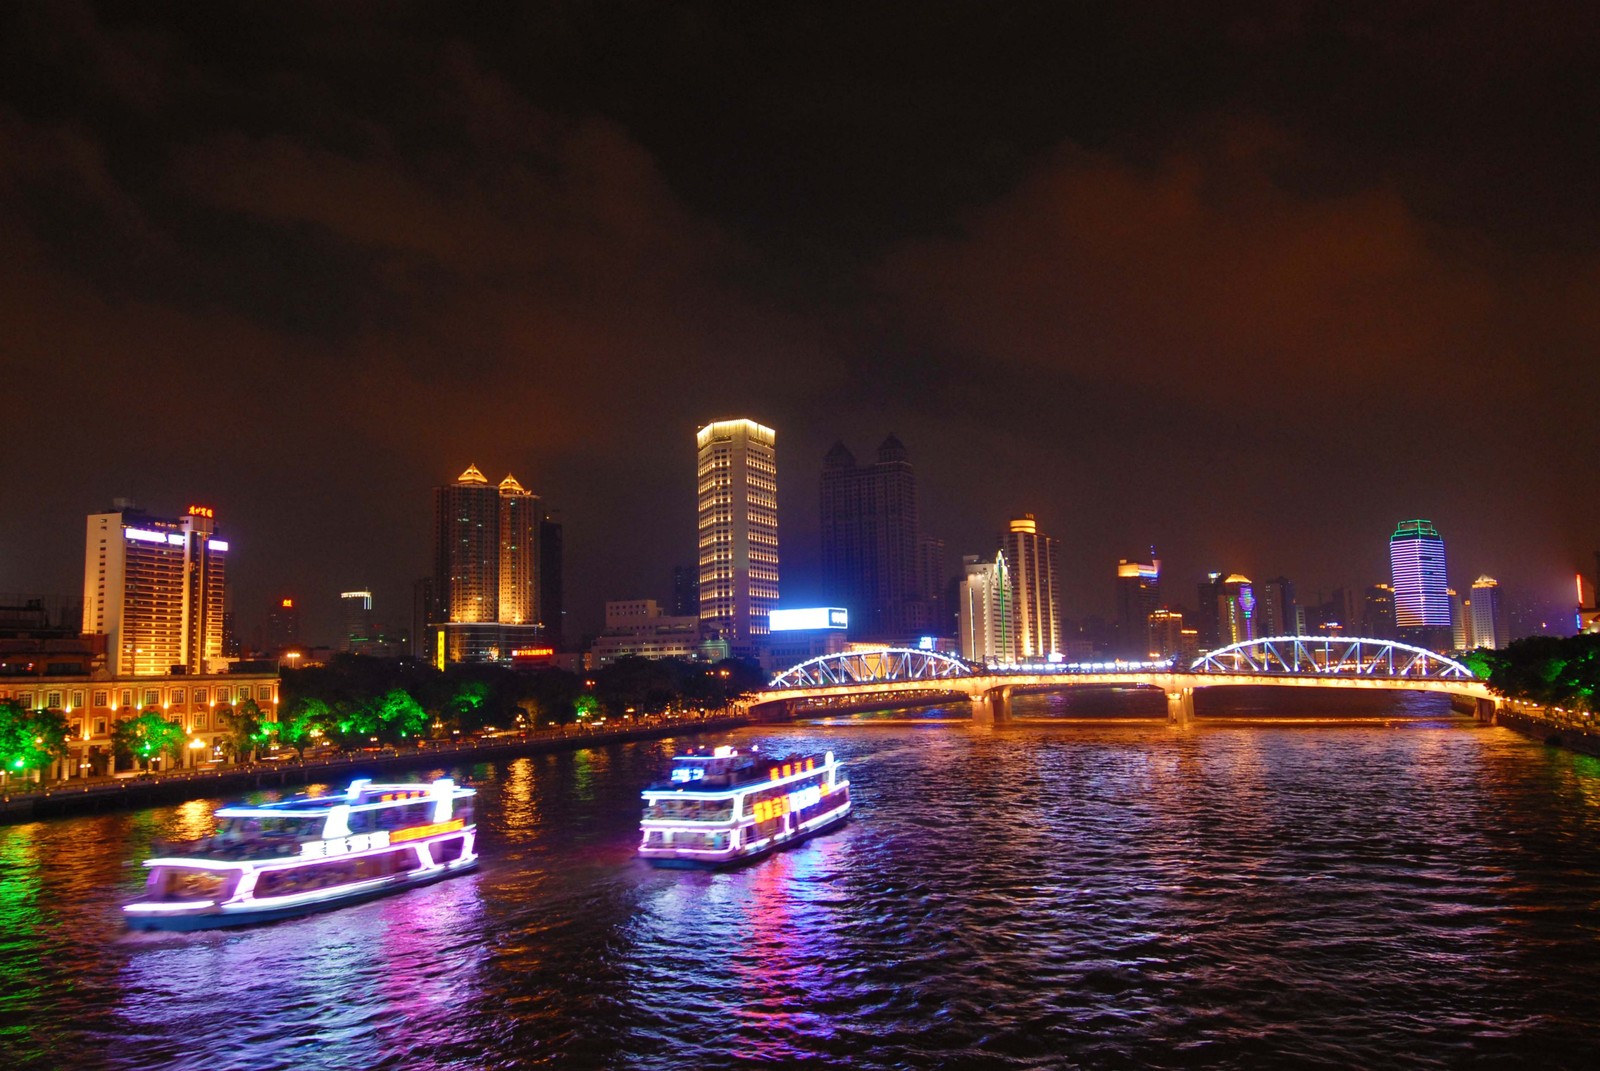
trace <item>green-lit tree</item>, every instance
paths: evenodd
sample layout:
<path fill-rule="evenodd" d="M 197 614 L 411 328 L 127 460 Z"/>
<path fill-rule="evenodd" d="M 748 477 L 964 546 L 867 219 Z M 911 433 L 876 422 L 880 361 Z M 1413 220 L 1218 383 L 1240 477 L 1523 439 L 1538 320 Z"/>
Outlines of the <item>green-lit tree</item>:
<path fill-rule="evenodd" d="M 181 758 L 185 740 L 185 732 L 165 717 L 159 709 L 149 708 L 132 718 L 120 719 L 113 725 L 112 742 L 117 757 L 144 763 L 148 767 L 156 759 L 165 755 L 176 761 Z"/>
<path fill-rule="evenodd" d="M 334 727 L 333 711 L 328 704 L 320 699 L 302 695 L 292 700 L 287 707 L 280 707 L 281 712 L 278 733 L 280 742 L 294 748 L 298 758 L 303 759 L 305 750 L 316 738 L 330 733 Z"/>
<path fill-rule="evenodd" d="M 258 704 L 252 699 L 245 699 L 232 708 L 223 710 L 218 717 L 228 735 L 223 746 L 239 761 L 248 761 L 253 759 L 258 750 L 269 742 L 271 735 L 271 727 L 265 720 Z"/>
<path fill-rule="evenodd" d="M 1600 704 L 1600 634 L 1581 634 L 1569 637 L 1534 636 L 1518 640 L 1501 650 L 1481 650 L 1468 656 L 1468 663 L 1479 676 L 1485 676 L 1491 689 L 1507 697 L 1570 710 L 1595 712 Z"/>
<path fill-rule="evenodd" d="M 396 743 L 422 735 L 427 729 L 429 718 L 422 706 L 405 690 L 396 688 L 389 691 L 378 704 L 377 713 L 380 735 L 387 742 Z"/>
<path fill-rule="evenodd" d="M 0 768 L 8 778 L 43 770 L 67 754 L 68 723 L 64 714 L 56 710 L 28 710 L 14 700 L 0 700 Z"/>

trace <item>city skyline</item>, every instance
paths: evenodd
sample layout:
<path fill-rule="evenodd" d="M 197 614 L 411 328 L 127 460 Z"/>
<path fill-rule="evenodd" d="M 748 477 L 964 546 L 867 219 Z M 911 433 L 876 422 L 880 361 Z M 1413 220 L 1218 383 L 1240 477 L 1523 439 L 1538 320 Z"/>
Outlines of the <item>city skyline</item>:
<path fill-rule="evenodd" d="M 327 11 L 212 11 L 196 19 L 92 4 L 12 7 L 0 14 L 0 224 L 9 363 L 21 414 L 88 414 L 69 435 L 17 436 L 0 509 L 0 591 L 71 592 L 76 552 L 55 536 L 120 495 L 171 514 L 195 495 L 216 506 L 242 550 L 232 585 L 244 629 L 283 593 L 302 600 L 309 635 L 336 635 L 339 591 L 372 587 L 379 617 L 401 619 L 430 538 L 415 505 L 455 458 L 496 458 L 563 509 L 575 634 L 595 627 L 605 598 L 662 594 L 662 577 L 694 556 L 680 444 L 698 420 L 744 411 L 781 430 L 795 473 L 817 466 L 833 441 L 876 442 L 892 428 L 916 455 L 923 526 L 945 538 L 949 562 L 983 551 L 996 524 L 1027 510 L 1062 540 L 1064 605 L 1111 616 L 1105 564 L 1153 542 L 1177 591 L 1211 568 L 1293 579 L 1304 596 L 1377 582 L 1386 564 L 1368 534 L 1420 514 L 1450 533 L 1457 589 L 1488 572 L 1512 602 L 1559 606 L 1600 538 L 1600 481 L 1581 460 L 1596 424 L 1592 280 L 1600 263 L 1593 81 L 1563 73 L 1593 54 L 1598 27 L 1575 12 L 1326 13 L 1124 5 L 1114 13 L 924 11 L 910 49 L 892 11 L 857 12 L 851 23 L 762 8 L 711 21 L 664 8 L 619 28 L 561 12 L 390 14 L 356 24 Z M 779 490 L 786 558 L 802 582 L 820 558 L 813 485 L 789 480 Z M 1452 432 L 1489 401 L 1495 433 L 1469 452 Z M 1504 41 L 1524 40 L 1539 64 L 1504 59 Z"/>

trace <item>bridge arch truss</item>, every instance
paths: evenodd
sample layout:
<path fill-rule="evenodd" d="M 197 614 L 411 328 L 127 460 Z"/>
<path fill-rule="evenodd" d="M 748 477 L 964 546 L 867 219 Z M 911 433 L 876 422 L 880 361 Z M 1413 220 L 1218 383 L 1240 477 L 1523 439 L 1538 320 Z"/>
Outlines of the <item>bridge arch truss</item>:
<path fill-rule="evenodd" d="M 966 663 L 943 653 L 907 648 L 886 648 L 825 655 L 801 663 L 775 676 L 768 686 L 769 690 L 812 688 L 919 681 L 952 680 L 974 676 L 974 670 Z"/>
<path fill-rule="evenodd" d="M 1211 652 L 1192 663 L 1191 672 L 1224 675 L 1359 676 L 1383 678 L 1476 681 L 1474 673 L 1462 663 L 1428 650 L 1398 641 L 1351 637 L 1282 636 L 1244 641 Z"/>

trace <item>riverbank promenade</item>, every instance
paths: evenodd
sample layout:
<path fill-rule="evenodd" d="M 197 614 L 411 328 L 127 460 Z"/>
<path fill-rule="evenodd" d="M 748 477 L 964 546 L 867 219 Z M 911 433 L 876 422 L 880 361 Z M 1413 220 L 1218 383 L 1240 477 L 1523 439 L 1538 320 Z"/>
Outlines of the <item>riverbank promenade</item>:
<path fill-rule="evenodd" d="M 12 783 L 0 796 L 0 823 L 15 823 L 68 814 L 114 810 L 230 794 L 257 789 L 330 781 L 345 782 L 354 774 L 382 770 L 451 767 L 550 752 L 605 746 L 624 742 L 730 730 L 750 723 L 742 712 L 713 712 L 677 717 L 657 716 L 621 726 L 564 726 L 513 736 L 463 742 L 427 741 L 420 746 L 349 752 L 302 760 L 263 761 L 204 770 L 187 769 L 120 777 L 79 779 L 53 784 Z"/>

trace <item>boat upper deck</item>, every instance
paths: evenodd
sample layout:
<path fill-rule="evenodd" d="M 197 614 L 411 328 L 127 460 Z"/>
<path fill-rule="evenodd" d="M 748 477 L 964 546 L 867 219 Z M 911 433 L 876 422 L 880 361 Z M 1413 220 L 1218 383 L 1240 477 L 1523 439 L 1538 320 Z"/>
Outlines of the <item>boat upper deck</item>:
<path fill-rule="evenodd" d="M 645 792 L 693 791 L 698 792 L 728 792 L 792 776 L 797 773 L 823 772 L 831 756 L 776 757 L 762 755 L 753 747 L 750 752 L 741 752 L 729 746 L 720 746 L 710 751 L 697 750 L 674 756 L 669 780 L 650 785 Z"/>

